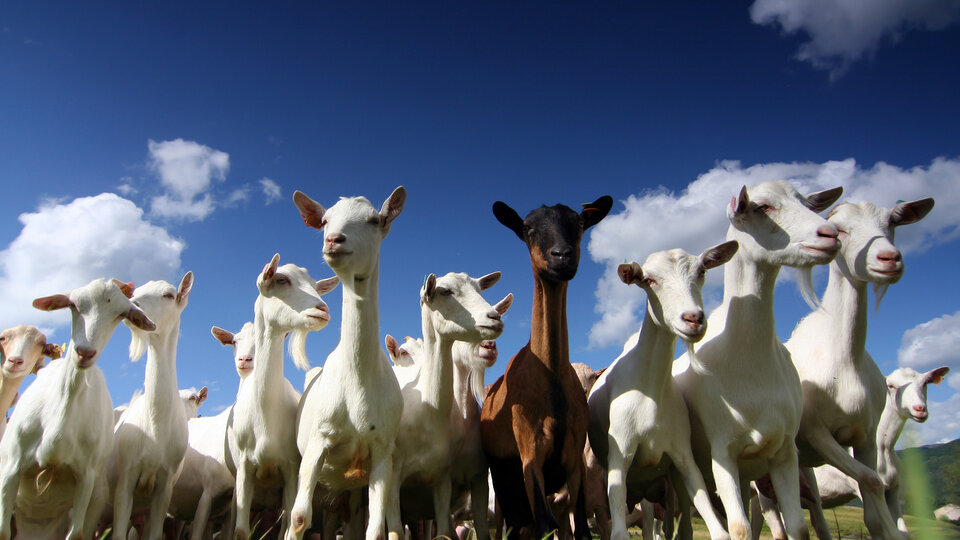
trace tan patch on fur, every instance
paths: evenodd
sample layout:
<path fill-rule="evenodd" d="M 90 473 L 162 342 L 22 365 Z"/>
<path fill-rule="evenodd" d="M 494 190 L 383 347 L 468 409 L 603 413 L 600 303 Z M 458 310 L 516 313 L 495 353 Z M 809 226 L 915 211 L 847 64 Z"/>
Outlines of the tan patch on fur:
<path fill-rule="evenodd" d="M 364 463 L 369 457 L 369 449 L 364 447 L 362 448 L 358 448 L 355 452 L 350 465 L 343 475 L 345 479 L 352 482 L 366 480 L 367 476 L 367 472 L 364 467 Z"/>

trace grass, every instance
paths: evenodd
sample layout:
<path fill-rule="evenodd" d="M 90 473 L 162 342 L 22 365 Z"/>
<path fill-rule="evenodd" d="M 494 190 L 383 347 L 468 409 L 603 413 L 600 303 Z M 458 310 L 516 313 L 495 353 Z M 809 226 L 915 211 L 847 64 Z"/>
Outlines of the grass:
<path fill-rule="evenodd" d="M 852 539 L 869 538 L 862 517 L 862 508 L 850 506 L 843 506 L 837 508 L 825 510 L 825 515 L 835 539 Z M 908 528 L 916 540 L 960 539 L 960 527 L 944 522 L 907 515 L 906 519 Z M 693 518 L 694 538 L 698 540 L 710 538 L 706 525 L 700 518 Z M 760 539 L 772 539 L 768 528 L 764 527 Z M 639 537 L 641 533 L 639 529 L 630 529 L 631 536 Z M 808 520 L 808 527 L 812 538 L 816 538 L 814 531 Z"/>

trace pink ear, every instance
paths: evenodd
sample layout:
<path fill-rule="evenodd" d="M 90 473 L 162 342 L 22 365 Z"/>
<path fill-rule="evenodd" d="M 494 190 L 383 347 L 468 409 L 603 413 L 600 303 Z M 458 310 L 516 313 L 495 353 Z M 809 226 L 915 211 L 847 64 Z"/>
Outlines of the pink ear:
<path fill-rule="evenodd" d="M 211 331 L 212 335 L 223 345 L 232 345 L 235 343 L 235 339 L 234 334 L 226 330 L 216 326 L 212 326 Z"/>
<path fill-rule="evenodd" d="M 387 334 L 385 337 L 385 345 L 388 352 L 391 358 L 396 358 L 398 354 L 398 344 L 395 338 L 391 335 Z"/>
<path fill-rule="evenodd" d="M 57 359 L 61 357 L 62 351 L 59 345 L 47 343 L 43 346 L 42 353 L 43 356 L 46 356 L 52 359 Z"/>
<path fill-rule="evenodd" d="M 136 307 L 131 307 L 123 316 L 133 325 L 138 328 L 145 331 L 154 331 L 156 327 L 155 323 L 147 317 L 145 313 Z"/>
<path fill-rule="evenodd" d="M 177 297 L 177 302 L 182 303 L 184 299 L 188 296 L 192 288 L 194 280 L 194 276 L 192 271 L 188 271 L 182 279 L 180 284 L 178 288 Z"/>
<path fill-rule="evenodd" d="M 514 300 L 514 297 L 512 293 L 508 293 L 505 297 L 494 306 L 494 310 L 498 312 L 501 315 L 505 315 L 511 306 Z"/>
<path fill-rule="evenodd" d="M 206 386 L 203 386 L 198 393 L 198 405 L 203 402 L 207 398 L 208 394 L 208 390 Z"/>
<path fill-rule="evenodd" d="M 63 294 L 59 294 L 35 299 L 32 304 L 34 308 L 46 311 L 51 311 L 65 308 L 70 306 L 71 302 L 68 296 Z"/>
<path fill-rule="evenodd" d="M 301 217 L 306 225 L 318 229 L 322 229 L 322 221 L 325 210 L 323 206 L 309 198 L 308 196 L 298 190 L 294 193 L 293 198 L 294 202 L 300 213 Z"/>
<path fill-rule="evenodd" d="M 941 383 L 949 371 L 949 367 L 945 366 L 942 366 L 931 371 L 925 374 L 925 383 L 932 383 L 938 385 Z"/>
<path fill-rule="evenodd" d="M 617 271 L 621 281 L 628 285 L 638 282 L 642 279 L 643 273 L 641 265 L 635 262 L 621 264 L 619 265 Z"/>
<path fill-rule="evenodd" d="M 123 293 L 127 298 L 131 298 L 134 292 L 135 287 L 133 282 L 124 283 L 116 279 L 112 279 L 111 281 L 120 288 Z"/>
<path fill-rule="evenodd" d="M 262 276 L 264 280 L 268 280 L 274 276 L 278 267 L 280 257 L 278 253 L 273 256 L 273 257 L 269 263 L 265 265 L 262 272 Z"/>

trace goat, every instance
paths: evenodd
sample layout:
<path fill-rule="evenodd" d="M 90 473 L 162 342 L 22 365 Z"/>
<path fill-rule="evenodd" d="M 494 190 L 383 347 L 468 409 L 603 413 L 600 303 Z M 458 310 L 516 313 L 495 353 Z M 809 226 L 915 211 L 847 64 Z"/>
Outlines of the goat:
<path fill-rule="evenodd" d="M 42 357 L 46 356 L 51 359 L 58 359 L 62 353 L 59 346 L 55 344 L 47 343 L 46 336 L 35 327 L 24 325 L 19 325 L 0 332 L 0 345 L 5 355 L 2 365 L 2 378 L 0 378 L 0 410 L 4 415 L 13 405 L 17 399 L 19 388 L 28 373 L 36 373 L 44 364 Z M 0 418 L 0 440 L 6 427 L 5 418 Z"/>
<path fill-rule="evenodd" d="M 830 266 L 828 282 L 820 307 L 800 321 L 786 344 L 799 375 L 803 390 L 803 410 L 797 440 L 800 460 L 807 482 L 813 486 L 816 481 L 808 467 L 829 463 L 857 481 L 864 498 L 864 521 L 871 535 L 884 538 L 897 537 L 896 525 L 884 501 L 884 485 L 874 469 L 877 463 L 876 430 L 885 402 L 885 380 L 878 367 L 865 349 L 867 325 L 867 286 L 872 283 L 880 292 L 899 280 L 904 268 L 901 254 L 893 243 L 895 228 L 919 221 L 933 208 L 934 200 L 928 199 L 901 203 L 889 210 L 868 202 L 840 204 L 830 212 L 828 219 L 838 230 L 841 243 L 840 253 Z M 830 533 L 821 512 L 814 509 L 811 518 L 820 536 Z M 853 457 L 847 452 L 846 447 L 853 447 Z"/>
<path fill-rule="evenodd" d="M 696 257 L 679 249 L 651 254 L 642 265 L 635 262 L 618 266 L 618 274 L 624 283 L 637 285 L 647 293 L 647 310 L 636 345 L 631 350 L 617 358 L 596 382 L 588 399 L 591 418 L 589 431 L 590 443 L 601 465 L 607 469 L 607 492 L 610 508 L 612 540 L 626 540 L 628 536 L 626 525 L 628 490 L 637 489 L 642 494 L 654 483 L 662 487 L 663 479 L 673 467 L 679 474 L 690 498 L 707 525 L 712 539 L 726 538 L 726 533 L 710 502 L 703 478 L 695 463 L 690 445 L 690 429 L 688 413 L 683 398 L 672 377 L 671 370 L 677 336 L 685 341 L 689 349 L 704 336 L 706 329 L 701 291 L 706 271 L 730 261 L 739 247 L 735 240 L 708 249 Z M 644 530 L 644 538 L 650 537 L 650 531 Z"/>
<path fill-rule="evenodd" d="M 675 362 L 673 372 L 691 416 L 692 450 L 709 489 L 714 481 L 727 518 L 728 533 L 736 540 L 749 539 L 750 529 L 744 508 L 744 484 L 769 472 L 783 511 L 790 538 L 806 538 L 808 534 L 800 506 L 797 453 L 794 441 L 799 425 L 802 403 L 800 381 L 787 350 L 776 335 L 773 304 L 776 278 L 782 265 L 808 269 L 816 264 L 826 264 L 835 257 L 839 248 L 836 228 L 818 215 L 841 195 L 842 187 L 804 196 L 785 181 L 766 181 L 748 189 L 745 185 L 731 201 L 726 213 L 731 223 L 726 240 L 738 240 L 740 248 L 724 269 L 723 303 L 710 315 L 708 328 L 694 355 L 684 354 Z"/>
<path fill-rule="evenodd" d="M 35 382 L 26 389 L 11 417 L 6 434 L 0 444 L 0 540 L 9 540 L 11 532 L 11 516 L 16 508 L 18 530 L 23 536 L 38 538 L 50 536 L 50 528 L 61 524 L 69 510 L 72 514 L 66 539 L 91 538 L 103 501 L 93 497 L 95 484 L 112 450 L 112 404 L 103 374 L 95 363 L 120 321 L 125 320 L 143 331 L 152 331 L 156 325 L 128 298 L 135 292 L 132 284 L 97 279 L 84 286 L 65 293 L 34 299 L 33 307 L 48 311 L 70 308 L 72 319 L 71 341 L 65 358 L 40 371 Z M 46 529 L 46 534 L 36 530 L 30 533 L 29 529 Z"/>
<path fill-rule="evenodd" d="M 211 517 L 221 518 L 228 508 L 235 485 L 235 477 L 226 464 L 225 447 L 226 429 L 233 405 L 212 417 L 191 418 L 188 422 L 188 447 L 183 460 L 182 470 L 175 484 L 169 510 L 173 516 L 186 521 L 192 521 L 190 536 L 191 540 L 200 540 L 209 530 Z M 253 371 L 253 359 L 255 347 L 253 322 L 246 322 L 238 332 L 234 333 L 216 326 L 211 327 L 211 333 L 221 344 L 233 347 L 235 368 L 242 382 Z M 220 533 L 232 536 L 233 520 L 228 517 Z"/>
<path fill-rule="evenodd" d="M 113 530 L 120 534 L 126 534 L 136 499 L 145 499 L 149 507 L 145 536 L 151 540 L 160 538 L 173 486 L 187 446 L 187 420 L 177 386 L 176 359 L 181 315 L 186 306 L 193 283 L 193 272 L 187 272 L 177 288 L 164 281 L 151 281 L 137 288 L 131 299 L 156 325 L 150 332 L 131 327 L 130 359 L 138 360 L 146 350 L 147 356 L 143 398 L 132 402 L 114 428 L 117 475 L 113 499 Z"/>
<path fill-rule="evenodd" d="M 300 456 L 296 448 L 297 428 L 295 420 L 300 395 L 283 375 L 284 342 L 287 334 L 292 333 L 290 349 L 296 365 L 302 369 L 309 369 L 304 348 L 307 333 L 323 329 L 330 320 L 329 309 L 320 297 L 335 288 L 339 281 L 336 277 L 315 282 L 305 269 L 291 264 L 279 265 L 280 256 L 276 254 L 258 276 L 257 283 L 259 294 L 255 303 L 254 335 L 255 341 L 253 372 L 241 385 L 227 428 L 227 441 L 230 453 L 230 465 L 235 466 L 236 481 L 234 500 L 236 504 L 235 535 L 242 540 L 248 539 L 250 512 L 255 490 L 267 495 L 282 491 L 283 520 L 280 529 L 288 530 L 297 484 L 297 472 Z"/>
<path fill-rule="evenodd" d="M 331 498 L 350 490 L 354 508 L 359 504 L 361 487 L 368 486 L 369 516 L 366 531 L 366 540 L 377 540 L 387 524 L 390 540 L 398 540 L 402 530 L 399 502 L 389 498 L 394 471 L 393 452 L 403 406 L 399 385 L 380 343 L 378 295 L 380 263 L 380 245 L 404 207 L 407 191 L 400 185 L 384 202 L 379 212 L 364 197 L 342 198 L 328 210 L 299 191 L 294 193 L 294 201 L 306 225 L 323 231 L 323 257 L 343 283 L 343 317 L 340 342 L 327 358 L 322 371 L 305 389 L 297 414 L 297 447 L 302 455 L 297 496 L 293 511 L 293 527 L 287 538 L 300 538 L 311 524 L 314 491 L 318 482 L 323 484 Z"/>
<path fill-rule="evenodd" d="M 555 492 L 566 484 L 575 513 L 575 536 L 582 539 L 589 536 L 581 484 L 584 473 L 583 452 L 589 415 L 583 390 L 570 363 L 566 309 L 567 288 L 579 265 L 580 242 L 585 231 L 603 219 L 612 207 L 612 197 L 604 196 L 586 205 L 580 214 L 563 205 L 534 209 L 524 220 L 505 203 L 498 201 L 492 206 L 495 217 L 527 244 L 534 274 L 534 293 L 530 341 L 509 362 L 504 375 L 497 380 L 485 398 L 481 412 L 481 438 L 501 510 L 514 538 L 521 534 L 521 528 L 531 525 L 538 539 L 559 526 L 548 507 L 546 495 Z"/>

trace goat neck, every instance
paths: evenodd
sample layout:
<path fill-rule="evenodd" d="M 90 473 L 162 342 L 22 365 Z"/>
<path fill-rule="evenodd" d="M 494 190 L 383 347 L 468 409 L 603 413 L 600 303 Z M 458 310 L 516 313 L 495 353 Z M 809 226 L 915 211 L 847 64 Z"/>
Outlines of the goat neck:
<path fill-rule="evenodd" d="M 741 248 L 724 268 L 724 285 L 723 302 L 720 309 L 726 311 L 724 319 L 708 326 L 708 337 L 727 331 L 750 334 L 758 342 L 762 339 L 768 343 L 776 340 L 774 312 L 774 290 L 780 266 L 752 260 Z M 728 239 L 737 239 L 732 235 L 728 235 Z"/>
<path fill-rule="evenodd" d="M 531 324 L 531 334 L 529 348 L 536 358 L 546 365 L 550 370 L 556 372 L 558 366 L 563 362 L 569 363 L 569 346 L 566 313 L 566 296 L 568 285 L 566 281 L 559 282 L 549 281 L 535 275 L 535 282 Z"/>
<path fill-rule="evenodd" d="M 838 262 L 834 261 L 829 266 L 829 276 L 826 289 L 821 300 L 820 312 L 829 315 L 835 324 L 826 325 L 830 332 L 830 336 L 823 336 L 823 339 L 835 344 L 834 350 L 837 354 L 835 361 L 850 361 L 854 363 L 860 363 L 865 356 L 868 312 L 868 283 L 851 277 L 841 270 Z"/>
<path fill-rule="evenodd" d="M 436 411 L 440 416 L 447 416 L 452 407 L 454 378 L 453 358 L 452 349 L 455 340 L 448 336 L 441 335 L 431 324 L 429 317 L 425 314 L 422 318 L 422 328 L 424 343 L 424 358 L 421 364 L 416 388 L 420 390 L 423 402 L 432 406 L 431 409 Z"/>
<path fill-rule="evenodd" d="M 342 290 L 342 315 L 341 338 L 337 348 L 342 348 L 344 353 L 340 358 L 348 358 L 357 363 L 357 369 L 362 373 L 374 373 L 379 369 L 367 364 L 384 362 L 381 351 L 379 330 L 378 284 L 379 278 L 379 262 L 377 262 L 369 273 L 359 281 L 355 276 L 341 276 Z"/>
<path fill-rule="evenodd" d="M 254 384 L 254 388 L 258 389 L 258 394 L 268 401 L 272 401 L 271 395 L 276 396 L 284 382 L 283 358 L 285 337 L 288 330 L 276 325 L 265 315 L 260 307 L 263 298 L 258 298 L 254 322 L 255 344 L 253 371 L 248 377 Z"/>
<path fill-rule="evenodd" d="M 625 358 L 617 363 L 625 367 L 624 371 L 618 373 L 618 378 L 622 377 L 626 387 L 637 389 L 654 400 L 666 390 L 673 381 L 671 372 L 676 343 L 676 334 L 669 330 L 662 327 L 654 322 L 649 315 L 644 318 L 639 335 L 637 345 L 625 355 L 635 358 Z"/>

